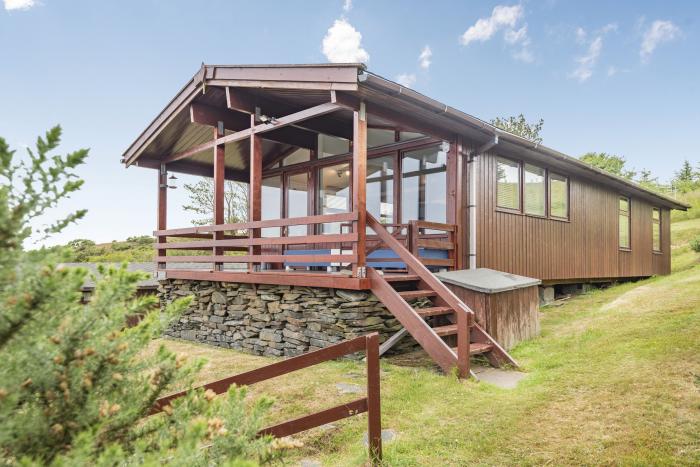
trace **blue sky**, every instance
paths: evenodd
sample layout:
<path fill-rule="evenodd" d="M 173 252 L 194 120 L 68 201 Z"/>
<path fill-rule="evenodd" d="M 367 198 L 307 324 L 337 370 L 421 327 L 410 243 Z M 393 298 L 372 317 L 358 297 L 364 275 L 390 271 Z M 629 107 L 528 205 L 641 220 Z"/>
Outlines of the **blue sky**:
<path fill-rule="evenodd" d="M 144 169 L 124 169 L 118 162 L 123 151 L 203 63 L 315 63 L 352 57 L 366 59 L 370 70 L 388 78 L 403 81 L 419 91 L 483 119 L 524 113 L 529 120 L 544 119 L 544 144 L 574 156 L 590 151 L 605 151 L 625 156 L 632 167 L 650 169 L 663 180 L 670 178 L 684 159 L 700 162 L 700 36 L 700 1 L 523 1 L 401 2 L 352 0 L 288 2 L 141 0 L 137 1 L 33 0 L 5 0 L 0 12 L 0 133 L 15 149 L 34 142 L 35 136 L 56 123 L 64 125 L 64 150 L 91 147 L 91 159 L 79 172 L 86 180 L 85 187 L 60 209 L 88 208 L 88 217 L 48 242 L 57 243 L 80 237 L 104 242 L 153 231 L 155 219 L 155 172 Z M 182 189 L 171 191 L 170 226 L 187 226 L 190 218 L 178 208 L 184 201 Z"/>

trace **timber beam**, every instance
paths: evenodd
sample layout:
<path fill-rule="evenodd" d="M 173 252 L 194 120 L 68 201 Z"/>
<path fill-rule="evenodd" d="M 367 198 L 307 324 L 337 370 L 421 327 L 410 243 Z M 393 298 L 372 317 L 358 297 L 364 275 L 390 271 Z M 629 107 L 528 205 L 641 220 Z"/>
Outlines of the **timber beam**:
<path fill-rule="evenodd" d="M 245 140 L 253 136 L 260 136 L 265 133 L 278 130 L 296 123 L 305 121 L 311 118 L 327 114 L 339 110 L 341 106 L 331 102 L 326 102 L 313 107 L 302 110 L 277 118 L 271 119 L 269 123 L 258 125 L 240 130 L 233 133 L 199 145 L 179 153 L 172 154 L 163 158 L 162 162 L 168 164 L 191 156 L 200 152 L 206 151 L 216 146 Z"/>
<path fill-rule="evenodd" d="M 447 141 L 453 141 L 455 134 L 443 128 L 420 121 L 412 117 L 411 115 L 372 103 L 367 103 L 366 108 L 367 114 L 376 116 L 394 123 L 398 126 L 409 130 L 429 135 Z M 341 92 L 331 91 L 331 102 L 335 103 L 353 111 L 357 111 L 360 107 L 360 99 L 353 95 Z"/>
<path fill-rule="evenodd" d="M 283 102 L 275 101 L 265 97 L 259 96 L 255 96 L 244 90 L 226 87 L 227 105 L 229 109 L 254 115 L 262 113 L 270 117 L 275 117 L 296 112 L 301 109 Z M 314 118 L 294 125 L 295 128 L 310 130 L 314 132 L 342 138 L 352 141 L 353 135 L 352 126 L 336 119 L 329 118 L 319 119 Z"/>
<path fill-rule="evenodd" d="M 190 118 L 191 122 L 217 128 L 218 122 L 223 122 L 226 130 L 235 131 L 239 131 L 250 127 L 250 118 L 248 114 L 233 110 L 199 103 L 192 103 L 190 106 Z M 314 149 L 317 142 L 317 137 L 315 133 L 311 131 L 298 128 L 284 127 L 264 134 L 263 139 L 291 145 L 307 149 Z"/>
<path fill-rule="evenodd" d="M 180 173 L 212 178 L 212 165 L 208 164 L 184 160 L 181 160 L 167 164 L 167 168 L 168 172 Z M 238 170 L 230 168 L 226 168 L 224 172 L 224 177 L 226 180 L 248 182 L 248 172 L 245 170 Z M 133 165 L 144 168 L 159 169 L 162 161 L 155 159 L 140 158 Z"/>

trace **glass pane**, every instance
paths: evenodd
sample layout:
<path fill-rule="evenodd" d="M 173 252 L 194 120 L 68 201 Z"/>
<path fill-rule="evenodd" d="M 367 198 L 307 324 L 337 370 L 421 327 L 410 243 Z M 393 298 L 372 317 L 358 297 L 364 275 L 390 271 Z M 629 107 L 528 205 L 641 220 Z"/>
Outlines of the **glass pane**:
<path fill-rule="evenodd" d="M 660 220 L 660 213 L 659 209 L 655 208 L 653 208 L 652 211 L 652 219 L 655 220 Z"/>
<path fill-rule="evenodd" d="M 319 214 L 334 214 L 338 213 L 349 212 L 350 206 L 350 164 L 344 163 L 319 169 Z M 340 223 L 322 224 L 322 233 L 340 233 Z"/>
<path fill-rule="evenodd" d="M 622 196 L 619 200 L 619 210 L 625 212 L 629 212 L 629 201 L 627 198 L 623 197 Z"/>
<path fill-rule="evenodd" d="M 393 187 L 394 189 L 393 179 L 394 169 L 393 165 L 394 161 L 393 157 L 388 156 L 386 157 L 374 158 L 368 159 L 367 166 L 366 206 L 368 211 L 383 224 L 388 224 L 393 223 L 394 214 Z"/>
<path fill-rule="evenodd" d="M 399 134 L 399 139 L 400 141 L 404 141 L 414 139 L 416 139 L 424 136 L 423 134 L 414 132 L 407 132 L 401 131 Z"/>
<path fill-rule="evenodd" d="M 367 133 L 367 143 L 368 147 L 375 147 L 390 144 L 395 142 L 395 131 L 392 129 L 382 129 L 368 128 Z"/>
<path fill-rule="evenodd" d="M 446 222 L 446 166 L 447 154 L 438 146 L 407 152 L 403 155 L 402 162 L 402 222 L 406 223 L 412 220 L 424 220 L 436 222 Z"/>
<path fill-rule="evenodd" d="M 520 209 L 520 190 L 519 163 L 504 159 L 497 159 L 497 206 L 510 209 Z"/>
<path fill-rule="evenodd" d="M 308 172 L 290 175 L 287 182 L 287 218 L 302 217 L 306 216 L 308 212 Z M 296 225 L 294 226 L 288 226 L 287 231 L 289 236 L 307 235 L 307 225 Z"/>
<path fill-rule="evenodd" d="M 282 166 L 287 166 L 303 162 L 310 161 L 310 151 L 307 149 L 299 149 L 294 152 L 285 158 L 282 162 Z"/>
<path fill-rule="evenodd" d="M 545 214 L 546 197 L 545 182 L 545 169 L 525 164 L 524 191 L 524 199 L 525 213 L 530 214 L 544 216 Z"/>
<path fill-rule="evenodd" d="M 261 199 L 262 205 L 261 220 L 279 219 L 281 216 L 281 176 L 277 176 L 262 179 L 262 197 Z M 280 237 L 280 227 L 261 228 L 261 237 Z"/>
<path fill-rule="evenodd" d="M 349 140 L 337 137 L 330 136 L 323 134 L 318 134 L 318 158 L 322 158 L 347 153 L 350 151 L 350 144 Z"/>
<path fill-rule="evenodd" d="M 550 174 L 550 215 L 554 217 L 564 218 L 568 218 L 568 180 L 566 177 L 555 174 Z"/>
<path fill-rule="evenodd" d="M 654 222 L 652 225 L 652 230 L 653 250 L 656 251 L 661 251 L 661 242 L 660 244 L 661 238 L 661 227 L 659 222 Z"/>
<path fill-rule="evenodd" d="M 625 214 L 619 214 L 619 246 L 622 248 L 629 248 L 630 244 L 629 233 L 629 217 Z"/>

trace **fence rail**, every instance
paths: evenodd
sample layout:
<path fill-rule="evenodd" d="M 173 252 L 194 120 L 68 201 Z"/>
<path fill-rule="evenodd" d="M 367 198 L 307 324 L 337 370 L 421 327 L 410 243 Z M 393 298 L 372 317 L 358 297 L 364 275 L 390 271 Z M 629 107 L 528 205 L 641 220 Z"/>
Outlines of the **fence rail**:
<path fill-rule="evenodd" d="M 151 410 L 150 415 L 159 413 L 174 400 L 195 389 L 209 389 L 218 394 L 224 393 L 233 385 L 240 386 L 253 384 L 280 376 L 360 351 L 365 351 L 366 355 L 367 378 L 366 397 L 332 407 L 328 409 L 261 429 L 258 433 L 259 436 L 270 435 L 277 437 L 289 436 L 319 426 L 366 412 L 368 416 L 368 436 L 370 461 L 372 465 L 380 465 L 382 457 L 380 380 L 379 367 L 379 337 L 376 332 L 281 361 L 253 370 L 202 385 L 196 388 L 179 392 L 157 400 Z"/>

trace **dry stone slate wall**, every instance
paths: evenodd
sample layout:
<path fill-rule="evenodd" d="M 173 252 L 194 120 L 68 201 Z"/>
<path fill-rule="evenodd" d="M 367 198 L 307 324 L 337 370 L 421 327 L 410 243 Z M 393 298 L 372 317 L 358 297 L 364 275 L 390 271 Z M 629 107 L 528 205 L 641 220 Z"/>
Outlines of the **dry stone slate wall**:
<path fill-rule="evenodd" d="M 162 307 L 178 297 L 193 295 L 193 300 L 189 308 L 166 332 L 168 336 L 241 350 L 258 355 L 293 356 L 375 331 L 380 333 L 382 341 L 400 329 L 401 325 L 374 295 L 365 291 L 278 285 L 259 285 L 219 282 L 170 279 L 160 282 L 159 293 Z M 408 335 L 392 351 L 399 352 L 414 348 L 417 343 Z"/>

